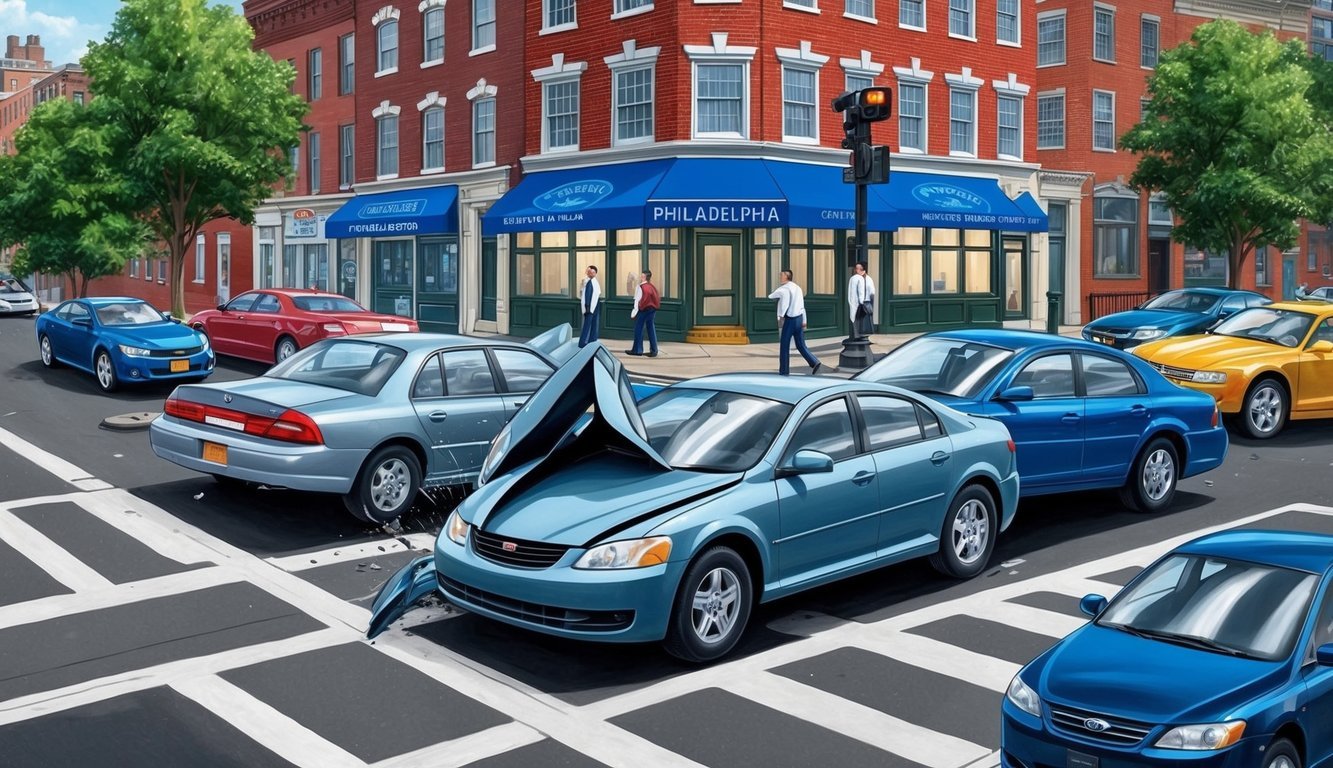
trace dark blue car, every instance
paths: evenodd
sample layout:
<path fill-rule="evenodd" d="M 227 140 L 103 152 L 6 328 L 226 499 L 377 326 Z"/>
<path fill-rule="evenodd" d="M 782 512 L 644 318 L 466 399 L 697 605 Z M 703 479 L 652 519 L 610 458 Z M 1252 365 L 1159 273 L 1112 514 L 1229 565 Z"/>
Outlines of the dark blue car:
<path fill-rule="evenodd" d="M 1079 606 L 1095 619 L 1025 666 L 1012 681 L 1002 705 L 1002 768 L 1070 767 L 1087 768 L 1143 768 L 1149 766 L 1189 766 L 1193 768 L 1325 768 L 1333 764 L 1333 537 L 1319 534 L 1250 530 L 1218 533 L 1195 540 L 1171 552 L 1144 571 L 1109 603 L 1099 595 L 1084 596 Z"/>
<path fill-rule="evenodd" d="M 199 381 L 211 374 L 216 362 L 206 335 L 172 320 L 141 299 L 121 297 L 100 297 L 67 301 L 38 316 L 35 325 L 41 360 L 48 368 L 63 364 L 92 373 L 102 391 L 113 392 L 121 383 L 152 380 Z"/>
<path fill-rule="evenodd" d="M 1252 291 L 1209 287 L 1200 287 L 1169 291 L 1151 299 L 1136 309 L 1112 314 L 1093 320 L 1083 328 L 1082 335 L 1084 339 L 1124 349 L 1130 348 L 1142 343 L 1170 336 L 1202 333 L 1222 319 L 1242 309 L 1269 304 L 1273 301 L 1266 296 Z"/>
<path fill-rule="evenodd" d="M 1016 442 L 1023 497 L 1097 488 L 1119 488 L 1125 505 L 1149 513 L 1169 506 L 1180 478 L 1193 476 L 1221 465 L 1229 445 L 1212 396 L 1173 385 L 1145 361 L 1114 349 L 1076 339 L 1024 331 L 994 330 L 967 330 L 927 334 L 906 343 L 854 377 L 884 383 L 927 395 L 958 410 L 991 417 L 1003 422 Z"/>

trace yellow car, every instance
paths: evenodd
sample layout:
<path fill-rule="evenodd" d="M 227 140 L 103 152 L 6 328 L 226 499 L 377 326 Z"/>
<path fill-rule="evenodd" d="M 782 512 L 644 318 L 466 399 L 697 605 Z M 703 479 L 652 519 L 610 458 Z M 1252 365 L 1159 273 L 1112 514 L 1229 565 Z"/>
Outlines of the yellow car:
<path fill-rule="evenodd" d="M 1277 435 L 1289 419 L 1333 418 L 1333 303 L 1303 301 L 1278 303 L 1242 310 L 1221 322 L 1206 334 L 1169 338 L 1137 346 L 1130 351 L 1146 360 L 1174 383 L 1211 394 L 1224 414 L 1237 415 L 1240 428 L 1252 438 L 1263 439 Z"/>

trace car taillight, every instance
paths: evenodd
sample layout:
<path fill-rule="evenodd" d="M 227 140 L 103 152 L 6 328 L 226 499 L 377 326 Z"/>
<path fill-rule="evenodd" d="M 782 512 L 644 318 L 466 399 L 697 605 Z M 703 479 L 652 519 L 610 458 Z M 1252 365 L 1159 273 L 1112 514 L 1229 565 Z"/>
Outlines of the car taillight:
<path fill-rule="evenodd" d="M 1008 450 L 1012 453 L 1016 453 L 1016 442 L 1011 438 L 1007 440 L 1007 444 Z"/>
<path fill-rule="evenodd" d="M 205 415 L 205 407 L 201 404 L 182 400 L 174 393 L 165 401 L 164 411 L 167 415 L 191 421 L 203 422 Z"/>
<path fill-rule="evenodd" d="M 346 328 L 341 323 L 325 323 L 321 326 L 325 332 L 331 334 L 346 334 L 347 332 Z"/>
<path fill-rule="evenodd" d="M 174 394 L 165 402 L 164 411 L 167 415 L 189 421 L 207 424 L 260 437 L 298 443 L 317 445 L 323 443 L 322 433 L 310 417 L 296 410 L 288 409 L 277 418 L 267 417 L 179 399 Z"/>
<path fill-rule="evenodd" d="M 317 425 L 309 416 L 293 409 L 288 409 L 266 429 L 264 436 L 275 439 L 306 444 L 323 444 L 322 434 Z"/>

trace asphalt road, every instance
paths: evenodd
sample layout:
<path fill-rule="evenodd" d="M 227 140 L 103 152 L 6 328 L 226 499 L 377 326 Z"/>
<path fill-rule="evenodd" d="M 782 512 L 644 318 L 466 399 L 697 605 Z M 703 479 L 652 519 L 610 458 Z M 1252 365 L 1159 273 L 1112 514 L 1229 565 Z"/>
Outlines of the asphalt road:
<path fill-rule="evenodd" d="M 1225 466 L 1183 483 L 1174 508 L 1151 518 L 1121 510 L 1113 494 L 1080 494 L 1024 502 L 985 575 L 964 584 L 942 580 L 924 563 L 907 563 L 759 608 L 734 660 L 701 670 L 677 663 L 652 646 L 608 647 L 555 640 L 510 628 L 440 605 L 419 611 L 371 644 L 363 639 L 368 605 L 387 575 L 432 541 L 457 494 L 422 499 L 393 534 L 354 522 L 337 499 L 285 491 L 233 489 L 155 458 L 143 433 L 99 429 L 105 416 L 160 409 L 171 388 L 152 385 L 107 397 L 86 373 L 40 366 L 30 319 L 0 317 L 0 762 L 7 766 L 107 765 L 500 766 L 799 766 L 820 764 L 957 767 L 995 765 L 999 697 L 1017 667 L 1080 624 L 1076 598 L 1088 591 L 1112 592 L 1174 541 L 1211 527 L 1240 524 L 1333 530 L 1333 423 L 1299 423 L 1265 444 L 1234 437 Z M 225 359 L 213 380 L 257 376 L 264 366 Z"/>

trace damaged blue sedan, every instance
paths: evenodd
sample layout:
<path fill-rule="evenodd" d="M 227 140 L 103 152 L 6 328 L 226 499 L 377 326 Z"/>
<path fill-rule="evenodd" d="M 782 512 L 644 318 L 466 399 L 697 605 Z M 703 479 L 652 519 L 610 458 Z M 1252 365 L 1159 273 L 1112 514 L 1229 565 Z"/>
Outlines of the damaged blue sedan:
<path fill-rule="evenodd" d="M 483 466 L 476 491 L 451 514 L 432 554 L 409 564 L 389 580 L 374 604 L 368 635 L 375 636 L 422 598 L 434 592 L 475 613 L 542 633 L 605 642 L 663 642 L 666 651 L 687 661 L 706 662 L 726 656 L 743 634 L 753 606 L 905 559 L 928 556 L 940 572 L 959 578 L 975 577 L 987 564 L 998 536 L 1012 521 L 1019 489 L 1013 442 L 1000 422 L 962 414 L 899 388 L 867 382 L 760 374 L 717 375 L 675 384 L 638 403 L 620 363 L 600 345 L 589 345 L 552 375 L 497 437 Z"/>

